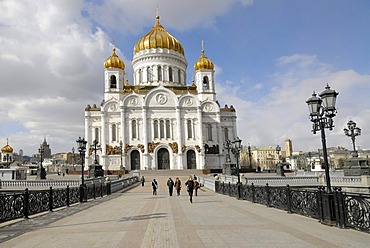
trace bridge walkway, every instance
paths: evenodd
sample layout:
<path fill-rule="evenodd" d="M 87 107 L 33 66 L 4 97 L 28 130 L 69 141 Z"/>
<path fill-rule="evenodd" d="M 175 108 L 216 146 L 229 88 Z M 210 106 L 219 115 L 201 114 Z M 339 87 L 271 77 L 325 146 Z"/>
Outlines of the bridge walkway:
<path fill-rule="evenodd" d="M 147 174 L 145 186 L 134 187 L 124 192 L 118 192 L 106 197 L 23 220 L 0 225 L 0 247 L 16 247 L 20 248 L 41 247 L 126 247 L 130 248 L 141 247 L 166 247 L 170 248 L 179 247 L 309 247 L 369 247 L 370 241 L 370 235 L 359 231 L 348 229 L 341 229 L 320 224 L 317 220 L 294 214 L 288 214 L 283 211 L 217 194 L 208 189 L 202 188 L 191 204 L 184 186 L 180 196 L 169 196 L 166 184 L 168 176 Z M 159 183 L 158 195 L 153 196 L 150 182 L 155 176 Z M 180 179 L 185 182 L 187 175 L 181 175 Z"/>

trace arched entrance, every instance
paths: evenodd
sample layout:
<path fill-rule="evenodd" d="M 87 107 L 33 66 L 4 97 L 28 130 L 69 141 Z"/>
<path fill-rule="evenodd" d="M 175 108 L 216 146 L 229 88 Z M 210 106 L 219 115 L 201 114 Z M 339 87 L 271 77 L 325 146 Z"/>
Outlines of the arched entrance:
<path fill-rule="evenodd" d="M 168 150 L 165 148 L 160 148 L 157 153 L 158 169 L 170 169 L 170 165 L 169 154 Z"/>
<path fill-rule="evenodd" d="M 131 170 L 140 170 L 140 155 L 139 151 L 135 150 L 133 151 L 132 151 L 130 155 L 131 163 Z"/>
<path fill-rule="evenodd" d="M 187 160 L 187 169 L 196 169 L 196 159 L 195 152 L 194 150 L 190 150 L 186 152 Z"/>

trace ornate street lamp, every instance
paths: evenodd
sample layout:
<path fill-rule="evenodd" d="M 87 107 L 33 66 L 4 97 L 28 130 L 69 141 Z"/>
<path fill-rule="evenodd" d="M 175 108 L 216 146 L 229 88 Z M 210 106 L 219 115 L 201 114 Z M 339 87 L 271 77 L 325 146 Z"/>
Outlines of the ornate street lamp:
<path fill-rule="evenodd" d="M 87 140 L 86 142 L 84 138 L 79 137 L 79 138 L 80 139 L 76 140 L 78 149 L 80 155 L 81 165 L 81 178 L 80 195 L 80 202 L 86 201 L 85 194 L 84 174 L 84 164 L 86 148 Z"/>
<path fill-rule="evenodd" d="M 276 147 L 276 150 L 278 158 L 278 165 L 280 162 L 280 154 L 281 148 L 278 144 Z"/>
<path fill-rule="evenodd" d="M 241 144 L 242 140 L 237 137 L 234 141 L 226 140 L 225 144 L 224 142 L 224 147 L 228 152 L 228 154 L 230 150 L 234 155 L 236 159 L 236 172 L 238 180 L 237 187 L 238 200 L 241 196 L 240 190 L 241 184 L 240 186 L 240 182 L 239 163 L 239 159 L 241 148 Z"/>
<path fill-rule="evenodd" d="M 74 159 L 74 155 L 75 149 L 76 148 L 72 147 L 72 167 L 74 167 L 75 160 Z"/>
<path fill-rule="evenodd" d="M 347 128 L 345 128 L 343 129 L 346 136 L 351 137 L 352 142 L 353 146 L 353 151 L 352 156 L 354 157 L 358 157 L 358 154 L 356 150 L 355 143 L 355 137 L 361 135 L 361 129 L 358 127 L 357 127 L 355 122 L 351 120 L 347 123 L 348 130 Z"/>
<path fill-rule="evenodd" d="M 38 151 L 40 155 L 40 163 L 39 167 L 37 171 L 37 179 L 46 179 L 46 173 L 45 169 L 42 164 L 43 162 L 44 149 L 42 145 L 41 145 L 39 149 L 38 150 Z"/>
<path fill-rule="evenodd" d="M 123 144 L 122 139 L 119 144 L 120 144 L 120 158 L 121 160 L 120 169 L 123 170 L 123 157 L 122 159 L 123 151 Z"/>
<path fill-rule="evenodd" d="M 335 217 L 333 209 L 334 202 L 334 198 L 331 187 L 328 158 L 326 145 L 325 128 L 332 130 L 334 126 L 334 122 L 333 119 L 336 115 L 337 111 L 335 106 L 338 93 L 333 90 L 331 90 L 329 85 L 327 85 L 322 93 L 317 97 L 314 91 L 311 98 L 309 98 L 306 102 L 308 105 L 310 116 L 310 120 L 313 124 L 312 132 L 316 135 L 316 131 L 321 131 L 321 136 L 323 152 L 325 170 L 326 186 L 326 194 L 323 194 L 323 222 L 330 224 L 335 220 Z"/>
<path fill-rule="evenodd" d="M 332 130 L 334 126 L 334 122 L 333 119 L 337 113 L 335 106 L 338 93 L 333 90 L 331 90 L 329 85 L 327 85 L 324 91 L 320 94 L 320 98 L 316 96 L 314 91 L 313 96 L 306 101 L 307 102 L 310 114 L 310 119 L 313 124 L 312 131 L 315 135 L 317 131 L 321 131 L 321 136 L 323 151 L 324 162 L 325 168 L 326 186 L 326 192 L 329 193 L 331 192 L 331 187 L 330 178 L 329 167 L 326 144 L 325 128 Z"/>
<path fill-rule="evenodd" d="M 251 148 L 249 144 L 247 148 L 248 149 L 249 163 L 250 169 L 252 172 L 252 161 L 251 157 L 252 153 L 251 155 Z"/>

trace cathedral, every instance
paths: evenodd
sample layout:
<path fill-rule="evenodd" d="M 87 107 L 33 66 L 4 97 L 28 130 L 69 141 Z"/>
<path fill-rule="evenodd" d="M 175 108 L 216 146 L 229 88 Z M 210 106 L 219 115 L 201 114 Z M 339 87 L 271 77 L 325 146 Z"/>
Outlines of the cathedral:
<path fill-rule="evenodd" d="M 194 81 L 188 85 L 186 71 L 188 65 L 185 56 L 184 48 L 180 42 L 163 28 L 157 15 L 154 27 L 146 34 L 138 40 L 134 47 L 132 63 L 133 73 L 133 82 L 125 78 L 125 63 L 116 55 L 114 47 L 111 55 L 104 63 L 104 98 L 100 106 L 95 104 L 89 105 L 85 108 L 85 138 L 87 142 L 86 166 L 97 162 L 106 170 L 162 170 L 205 169 L 222 169 L 226 161 L 226 157 L 223 150 L 223 143 L 228 139 L 233 140 L 237 137 L 236 122 L 236 112 L 232 105 L 221 107 L 216 98 L 214 63 L 205 54 L 203 44 L 199 59 L 194 64 Z"/>

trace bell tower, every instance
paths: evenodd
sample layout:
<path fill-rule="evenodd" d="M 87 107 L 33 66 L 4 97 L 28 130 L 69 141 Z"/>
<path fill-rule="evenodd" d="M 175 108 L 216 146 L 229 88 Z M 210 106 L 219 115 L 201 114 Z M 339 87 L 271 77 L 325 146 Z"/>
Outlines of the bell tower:
<path fill-rule="evenodd" d="M 205 56 L 204 47 L 204 43 L 202 40 L 202 54 L 194 65 L 195 75 L 195 83 L 197 87 L 198 95 L 200 100 L 203 101 L 208 99 L 209 100 L 215 101 L 216 99 L 215 87 L 214 80 L 214 65 L 212 61 L 207 57 Z"/>

